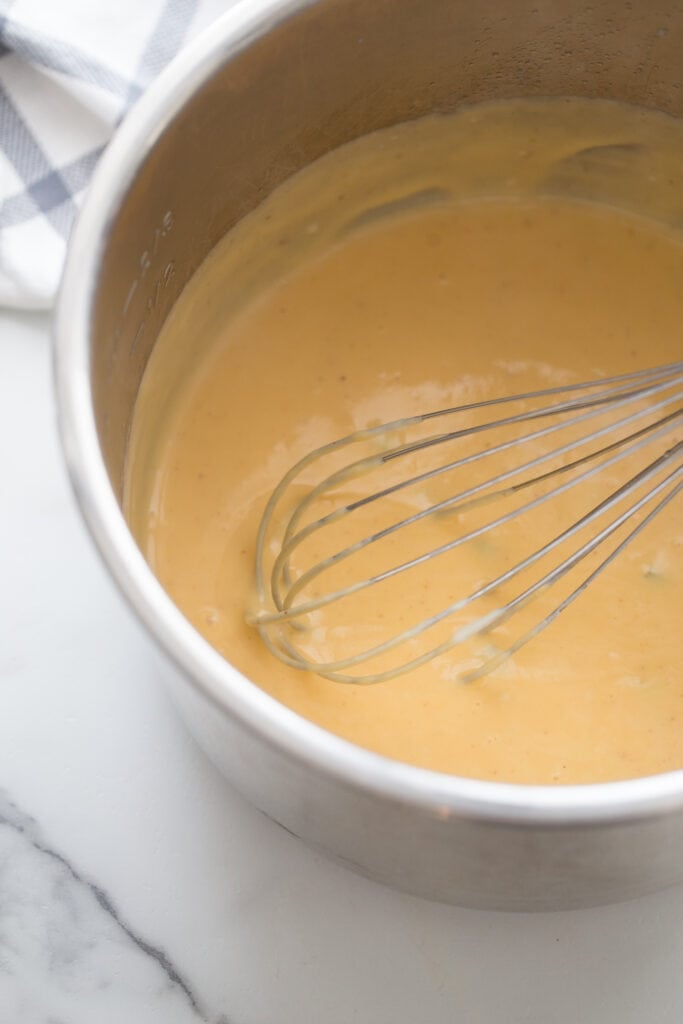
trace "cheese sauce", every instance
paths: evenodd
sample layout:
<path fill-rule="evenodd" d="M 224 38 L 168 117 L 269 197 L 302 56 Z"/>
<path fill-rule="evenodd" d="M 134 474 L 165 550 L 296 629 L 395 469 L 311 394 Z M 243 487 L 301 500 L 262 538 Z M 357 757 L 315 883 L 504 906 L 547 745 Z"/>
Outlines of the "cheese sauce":
<path fill-rule="evenodd" d="M 290 466 L 312 448 L 367 425 L 442 407 L 676 361 L 683 355 L 683 241 L 674 227 L 680 182 L 680 129 L 672 144 L 669 119 L 613 105 L 555 101 L 498 104 L 377 134 L 334 153 L 286 185 L 218 247 L 187 288 L 170 318 L 150 362 L 136 410 L 128 469 L 127 496 L 130 524 L 157 576 L 192 623 L 241 672 L 286 705 L 340 736 L 392 758 L 459 775 L 512 782 L 551 784 L 615 780 L 683 767 L 683 525 L 681 501 L 676 499 L 551 627 L 488 677 L 466 686 L 455 679 L 456 652 L 384 684 L 349 687 L 286 666 L 272 656 L 244 618 L 253 596 L 255 534 L 269 494 Z M 430 602 L 452 602 L 453 581 L 431 578 Z M 403 611 L 389 589 L 381 595 L 382 615 L 398 622 Z M 552 511 L 540 509 L 539 533 L 553 529 Z M 491 574 L 499 566 L 495 549 L 485 552 Z"/>

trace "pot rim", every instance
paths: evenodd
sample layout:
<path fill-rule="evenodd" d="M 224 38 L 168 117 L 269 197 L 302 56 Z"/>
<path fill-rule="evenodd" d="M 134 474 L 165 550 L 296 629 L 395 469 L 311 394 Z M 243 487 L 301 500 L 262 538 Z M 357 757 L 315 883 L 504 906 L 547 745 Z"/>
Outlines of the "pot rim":
<path fill-rule="evenodd" d="M 123 594 L 156 642 L 181 670 L 186 680 L 221 710 L 289 758 L 344 785 L 433 816 L 515 826 L 565 827 L 630 822 L 683 808 L 683 770 L 616 782 L 564 786 L 521 785 L 464 778 L 405 764 L 364 749 L 330 733 L 287 708 L 242 675 L 203 639 L 166 594 L 136 545 L 114 495 L 99 446 L 90 383 L 89 329 L 99 267 L 109 228 L 128 189 L 157 140 L 197 89 L 225 64 L 280 23 L 312 5 L 316 0 L 250 0 L 225 13 L 188 45 L 159 76 L 126 117 L 98 164 L 71 238 L 54 319 L 54 369 L 60 433 L 71 482 L 86 523 L 104 561 Z"/>

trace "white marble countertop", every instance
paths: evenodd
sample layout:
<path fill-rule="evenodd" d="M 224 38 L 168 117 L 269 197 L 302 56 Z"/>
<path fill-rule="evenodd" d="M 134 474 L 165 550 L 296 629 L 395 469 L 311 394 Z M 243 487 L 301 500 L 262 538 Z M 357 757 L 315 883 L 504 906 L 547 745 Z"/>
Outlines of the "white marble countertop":
<path fill-rule="evenodd" d="M 258 814 L 227 786 L 185 733 L 163 692 L 161 661 L 108 579 L 74 507 L 57 443 L 46 317 L 0 314 L 0 1024 L 366 1024 L 679 1024 L 683 1018 L 683 888 L 616 907 L 550 915 L 502 915 L 434 905 L 391 892 L 331 864 Z"/>

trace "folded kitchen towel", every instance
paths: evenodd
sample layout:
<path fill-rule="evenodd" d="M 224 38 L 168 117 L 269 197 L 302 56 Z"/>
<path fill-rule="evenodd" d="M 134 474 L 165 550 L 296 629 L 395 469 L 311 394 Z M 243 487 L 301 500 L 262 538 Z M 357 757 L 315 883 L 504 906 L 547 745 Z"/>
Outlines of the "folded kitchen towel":
<path fill-rule="evenodd" d="M 233 5 L 236 0 L 0 0 L 0 304 L 26 308 L 47 308 L 54 300 L 72 224 L 96 163 L 114 128 L 145 88 L 191 36 Z"/>

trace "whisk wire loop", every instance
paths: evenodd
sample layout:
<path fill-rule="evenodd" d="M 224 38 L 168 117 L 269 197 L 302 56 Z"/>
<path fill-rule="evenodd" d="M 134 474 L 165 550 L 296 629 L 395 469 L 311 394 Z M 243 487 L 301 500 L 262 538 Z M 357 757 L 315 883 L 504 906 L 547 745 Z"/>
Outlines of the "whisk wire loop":
<path fill-rule="evenodd" d="M 335 681 L 366 684 L 384 681 L 417 668 L 472 638 L 487 636 L 552 587 L 642 512 L 644 516 L 570 591 L 518 637 L 486 655 L 481 665 L 461 675 L 466 682 L 482 677 L 534 638 L 582 593 L 683 488 L 683 440 L 677 440 L 577 518 L 506 571 L 407 628 L 399 628 L 389 638 L 339 659 L 313 658 L 297 637 L 307 632 L 307 618 L 378 585 L 432 562 L 464 545 L 502 529 L 575 488 L 589 487 L 683 425 L 683 361 L 626 374 L 482 401 L 429 412 L 358 431 L 306 454 L 285 476 L 267 503 L 257 539 L 256 575 L 259 606 L 252 618 L 268 648 L 285 663 L 313 671 Z M 541 445 L 540 452 L 500 470 L 340 547 L 300 568 L 293 557 L 313 539 L 353 516 L 406 490 L 484 463 L 490 457 L 510 456 Z M 510 499 L 524 491 L 541 487 L 541 493 L 525 502 L 416 555 L 343 585 L 318 593 L 321 578 L 368 548 L 444 513 L 454 517 Z M 449 445 L 457 446 L 493 432 L 493 442 L 416 473 L 412 473 L 342 503 L 331 511 L 309 519 L 317 504 L 388 465 Z M 595 532 L 513 598 L 451 630 L 446 639 L 413 655 L 410 646 L 429 631 L 516 579 L 588 528 Z M 296 480 L 314 466 L 357 444 L 378 442 L 445 417 L 463 417 L 466 425 L 412 440 L 390 443 L 384 451 L 370 453 L 324 475 L 278 519 L 278 514 L 291 500 Z M 467 423 L 468 417 L 485 409 L 509 407 L 518 402 L 522 409 L 484 422 Z M 403 647 L 409 652 L 388 668 L 368 665 Z M 506 437 L 507 430 L 549 419 L 548 424 Z M 544 448 L 549 437 L 569 429 L 570 439 Z M 647 486 L 648 490 L 619 512 L 617 506 Z M 266 551 L 274 550 L 270 569 L 266 570 Z M 617 514 L 602 526 L 599 520 L 613 510 Z M 544 403 L 527 409 L 527 403 Z"/>

